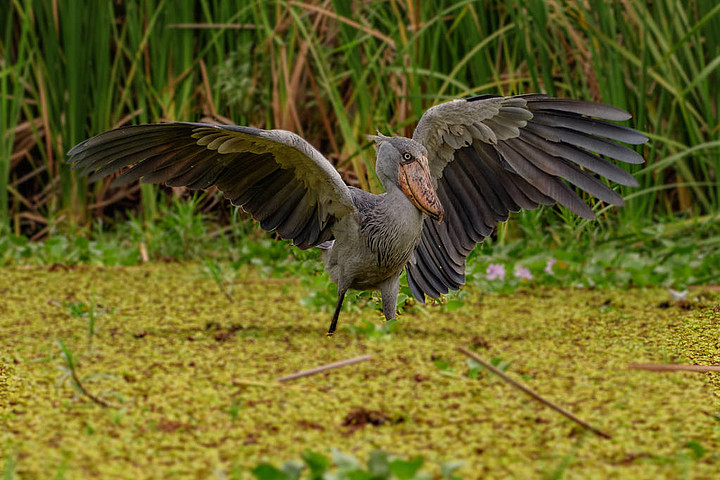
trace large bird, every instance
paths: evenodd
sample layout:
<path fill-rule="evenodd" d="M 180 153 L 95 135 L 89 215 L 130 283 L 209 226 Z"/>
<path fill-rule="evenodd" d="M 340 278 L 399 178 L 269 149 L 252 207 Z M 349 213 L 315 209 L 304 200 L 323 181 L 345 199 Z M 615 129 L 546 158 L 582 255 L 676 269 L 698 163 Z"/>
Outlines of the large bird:
<path fill-rule="evenodd" d="M 509 213 L 558 203 L 583 218 L 594 218 L 594 213 L 567 182 L 609 204 L 623 205 L 623 198 L 597 177 L 602 176 L 620 185 L 637 186 L 638 182 L 625 170 L 603 158 L 607 157 L 634 165 L 644 162 L 640 154 L 614 141 L 635 145 L 648 141 L 646 137 L 633 129 L 610 122 L 630 119 L 628 112 L 603 104 L 533 94 L 506 97 L 485 95 L 442 103 L 425 111 L 411 138 L 374 136 L 377 146 L 376 171 L 386 193 L 377 195 L 346 185 L 328 160 L 300 136 L 287 131 L 197 123 L 171 123 L 128 126 L 104 132 L 77 145 L 68 153 L 70 162 L 95 181 L 129 166 L 115 181 L 117 185 L 135 181 L 203 189 L 216 185 L 231 202 L 249 212 L 266 231 L 273 231 L 300 248 L 320 247 L 326 271 L 338 287 L 338 299 L 328 334 L 334 333 L 347 289 L 381 290 L 383 314 L 388 321 L 395 317 L 401 272 L 406 268 L 408 284 L 415 298 L 424 304 L 425 296 L 436 298 L 464 284 L 465 259 L 475 245 L 491 234 L 498 222 L 507 220 Z"/>

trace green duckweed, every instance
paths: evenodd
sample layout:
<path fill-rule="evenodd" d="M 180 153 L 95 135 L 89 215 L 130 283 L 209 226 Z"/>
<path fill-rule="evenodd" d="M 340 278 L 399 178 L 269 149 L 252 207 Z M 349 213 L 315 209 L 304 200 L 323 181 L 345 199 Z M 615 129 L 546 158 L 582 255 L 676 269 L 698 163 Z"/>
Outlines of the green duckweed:
<path fill-rule="evenodd" d="M 331 339 L 324 336 L 330 315 L 302 308 L 300 299 L 309 293 L 298 280 L 261 279 L 253 270 L 242 270 L 235 281 L 232 305 L 198 264 L 152 264 L 139 267 L 5 268 L 0 277 L 0 456 L 19 478 L 49 478 L 60 472 L 67 478 L 227 478 L 267 460 L 275 464 L 300 457 L 305 449 L 327 454 L 332 446 L 363 459 L 376 448 L 408 458 L 422 454 L 430 471 L 449 460 L 463 460 L 462 478 L 715 478 L 720 470 L 720 374 L 673 373 L 663 374 L 626 369 L 629 362 L 682 362 L 720 365 L 720 310 L 717 292 L 693 290 L 687 305 L 673 305 L 664 289 L 596 290 L 522 289 L 512 295 L 484 295 L 469 286 L 463 306 L 449 313 L 440 306 L 418 307 L 401 316 L 391 335 L 378 339 L 352 333 L 346 326 L 381 321 L 379 313 L 367 309 L 342 314 L 340 331 Z M 468 360 L 454 349 L 465 344 L 485 358 L 508 362 L 506 372 L 614 437 L 609 441 L 588 433 L 494 377 L 468 374 Z M 299 370 L 368 353 L 374 357 L 369 361 L 276 386 L 274 378 Z M 112 406 L 104 409 L 61 380 L 63 363 L 58 339 L 72 351 L 83 386 Z M 68 312 L 72 302 L 94 303 L 99 311 L 92 342 L 88 342 L 88 321 Z"/>

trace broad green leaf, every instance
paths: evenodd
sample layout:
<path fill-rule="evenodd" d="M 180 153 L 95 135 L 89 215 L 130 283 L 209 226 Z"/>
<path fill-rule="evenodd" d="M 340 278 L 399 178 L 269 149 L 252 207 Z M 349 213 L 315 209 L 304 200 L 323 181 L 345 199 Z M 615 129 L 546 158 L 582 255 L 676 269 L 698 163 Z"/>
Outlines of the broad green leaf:
<path fill-rule="evenodd" d="M 274 466 L 269 464 L 260 464 L 251 471 L 254 476 L 259 480 L 292 480 L 292 477 L 289 477 L 287 473 L 278 469 Z"/>
<path fill-rule="evenodd" d="M 462 300 L 455 298 L 457 299 L 452 299 L 447 301 L 445 308 L 447 312 L 453 312 L 457 310 L 465 304 L 466 303 Z"/>
<path fill-rule="evenodd" d="M 442 477 L 446 480 L 455 480 L 460 478 L 455 475 L 455 471 L 463 466 L 466 463 L 463 461 L 449 461 L 451 462 L 446 462 L 441 465 L 441 473 Z"/>
<path fill-rule="evenodd" d="M 289 480 L 299 480 L 301 472 L 304 468 L 303 464 L 297 461 L 288 461 L 283 464 L 282 472 L 286 474 L 286 478 Z"/>
<path fill-rule="evenodd" d="M 330 465 L 330 459 L 322 454 L 308 450 L 305 450 L 302 454 L 302 458 L 307 466 L 310 468 L 311 476 L 314 479 L 320 479 Z"/>
<path fill-rule="evenodd" d="M 409 460 L 399 459 L 395 459 L 390 462 L 390 470 L 393 476 L 394 476 L 401 480 L 409 480 L 413 479 L 418 471 L 422 466 L 424 462 L 423 457 L 418 456 Z"/>
<path fill-rule="evenodd" d="M 339 468 L 344 469 L 356 469 L 359 467 L 359 463 L 357 459 L 353 456 L 342 452 L 334 446 L 331 450 L 331 454 L 333 463 Z"/>
<path fill-rule="evenodd" d="M 365 470 L 359 469 L 355 469 L 344 472 L 344 475 L 339 475 L 338 479 L 357 480 L 376 480 L 376 477 L 372 475 L 372 474 Z"/>
<path fill-rule="evenodd" d="M 368 471 L 376 478 L 386 479 L 390 477 L 390 466 L 387 453 L 381 450 L 376 450 L 370 453 L 368 460 Z"/>

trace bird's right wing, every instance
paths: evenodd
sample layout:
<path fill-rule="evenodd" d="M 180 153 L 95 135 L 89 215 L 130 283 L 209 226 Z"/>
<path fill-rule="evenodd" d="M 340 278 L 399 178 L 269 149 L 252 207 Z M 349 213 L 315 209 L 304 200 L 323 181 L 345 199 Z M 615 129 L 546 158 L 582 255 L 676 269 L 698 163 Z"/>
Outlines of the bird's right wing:
<path fill-rule="evenodd" d="M 430 173 L 445 214 L 445 221 L 439 224 L 426 217 L 420 243 L 407 266 L 408 282 L 415 297 L 423 302 L 425 294 L 435 298 L 451 289 L 457 289 L 464 283 L 465 259 L 475 245 L 491 234 L 498 222 L 507 220 L 509 213 L 556 203 L 585 218 L 594 218 L 594 213 L 566 182 L 610 204 L 623 205 L 622 197 L 591 172 L 625 186 L 637 186 L 637 181 L 625 170 L 607 160 L 602 156 L 628 163 L 643 163 L 642 155 L 614 141 L 632 144 L 642 144 L 648 139 L 638 131 L 606 121 L 621 121 L 631 118 L 626 111 L 607 105 L 535 94 L 506 97 L 486 95 L 439 104 L 426 111 L 414 132 L 413 139 L 423 144 L 428 151 Z"/>
<path fill-rule="evenodd" d="M 348 187 L 328 160 L 297 134 L 281 130 L 264 130 L 248 127 L 175 122 L 124 127 L 102 133 L 77 145 L 68 153 L 70 162 L 85 173 L 92 173 L 90 180 L 97 180 L 131 165 L 115 182 L 121 184 L 140 179 L 144 183 L 164 183 L 170 186 L 183 186 L 193 189 L 204 189 L 216 185 L 231 202 L 249 212 L 265 230 L 275 231 L 283 238 L 292 239 L 294 244 L 304 250 L 332 239 L 332 228 L 336 221 L 357 211 Z"/>

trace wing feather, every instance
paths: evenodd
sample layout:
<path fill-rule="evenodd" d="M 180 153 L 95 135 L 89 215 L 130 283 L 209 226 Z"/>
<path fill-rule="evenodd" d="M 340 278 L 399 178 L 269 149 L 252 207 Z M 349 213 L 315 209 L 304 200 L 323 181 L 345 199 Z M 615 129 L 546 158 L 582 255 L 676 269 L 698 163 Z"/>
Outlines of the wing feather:
<path fill-rule="evenodd" d="M 115 181 L 116 185 L 138 180 L 144 183 L 164 183 L 170 186 L 183 186 L 193 189 L 204 189 L 216 185 L 231 202 L 246 209 L 266 230 L 275 231 L 282 237 L 291 239 L 302 248 L 309 248 L 332 238 L 332 228 L 340 218 L 357 213 L 350 191 L 332 165 L 316 150 L 302 138 L 290 132 L 278 130 L 262 130 L 258 128 L 175 122 L 124 127 L 100 134 L 79 144 L 68 152 L 70 163 L 95 181 L 128 167 Z"/>
<path fill-rule="evenodd" d="M 423 115 L 412 137 L 428 149 L 429 167 L 445 212 L 445 222 L 440 225 L 426 218 L 419 246 L 407 266 L 408 283 L 414 296 L 424 302 L 424 294 L 433 297 L 461 286 L 464 281 L 465 258 L 476 244 L 492 233 L 498 221 L 506 221 L 509 213 L 558 203 L 583 218 L 594 218 L 594 213 L 569 184 L 609 204 L 624 205 L 622 197 L 593 173 L 624 186 L 638 186 L 637 181 L 624 169 L 608 161 L 604 157 L 632 164 L 643 163 L 642 155 L 616 141 L 634 145 L 645 143 L 648 138 L 633 129 L 611 122 L 629 120 L 630 114 L 613 106 L 578 100 L 553 98 L 545 95 L 532 94 L 509 97 L 486 95 L 444 103 L 431 108 Z"/>
<path fill-rule="evenodd" d="M 282 235 L 280 228 L 289 217 L 296 206 L 298 201 L 304 196 L 306 189 L 301 185 L 296 185 L 295 190 L 287 195 L 284 199 L 280 200 L 274 211 L 265 218 L 260 219 L 261 227 L 265 230 L 270 231 L 277 230 Z"/>
<path fill-rule="evenodd" d="M 465 261 L 465 255 L 459 251 L 448 234 L 448 225 L 446 221 L 441 224 L 435 223 L 425 218 L 422 236 L 426 238 L 421 240 L 436 245 L 441 251 L 442 255 L 447 261 L 448 267 L 460 274 L 464 273 Z"/>
<path fill-rule="evenodd" d="M 285 221 L 278 227 L 278 232 L 286 238 L 296 239 L 300 234 L 306 224 L 310 221 L 313 211 L 314 203 L 310 194 L 306 191 L 302 198 Z"/>

